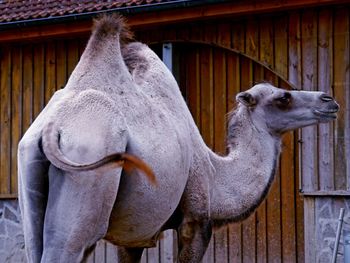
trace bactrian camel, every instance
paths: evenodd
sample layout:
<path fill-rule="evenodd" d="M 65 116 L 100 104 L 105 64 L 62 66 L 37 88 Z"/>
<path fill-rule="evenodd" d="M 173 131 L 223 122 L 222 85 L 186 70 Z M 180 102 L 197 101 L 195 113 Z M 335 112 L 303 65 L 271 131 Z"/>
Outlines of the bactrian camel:
<path fill-rule="evenodd" d="M 178 262 L 200 262 L 207 247 L 214 227 L 245 219 L 255 210 L 266 196 L 273 180 L 281 148 L 281 137 L 285 132 L 310 125 L 334 120 L 339 107 L 333 98 L 321 92 L 291 91 L 282 90 L 266 83 L 259 84 L 237 95 L 237 107 L 228 117 L 228 156 L 219 156 L 206 146 L 172 75 L 153 51 L 145 45 L 137 42 L 127 41 L 129 34 L 120 16 L 104 16 L 95 22 L 93 32 L 78 64 L 71 75 L 64 89 L 57 91 L 20 141 L 18 155 L 19 179 L 19 198 L 23 221 L 26 251 L 29 262 L 81 262 L 92 250 L 96 242 L 103 238 L 117 245 L 120 262 L 139 262 L 143 249 L 154 246 L 161 232 L 167 229 L 177 229 L 179 244 Z"/>

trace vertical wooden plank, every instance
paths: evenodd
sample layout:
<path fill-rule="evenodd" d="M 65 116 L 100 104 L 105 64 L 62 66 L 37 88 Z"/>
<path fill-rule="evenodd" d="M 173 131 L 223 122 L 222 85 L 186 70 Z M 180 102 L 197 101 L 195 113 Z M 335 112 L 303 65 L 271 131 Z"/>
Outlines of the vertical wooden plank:
<path fill-rule="evenodd" d="M 200 128 L 202 133 L 203 138 L 207 145 L 212 148 L 214 145 L 213 112 L 214 112 L 213 107 L 213 52 L 212 48 L 204 47 L 200 47 L 200 73 L 201 79 L 200 77 L 201 99 L 200 97 L 201 103 L 201 124 Z"/>
<path fill-rule="evenodd" d="M 187 102 L 191 113 L 198 127 L 200 127 L 200 104 L 201 106 L 200 99 L 201 95 L 200 82 L 200 70 L 199 53 L 198 49 L 192 48 L 192 47 L 187 49 L 188 51 L 188 63 L 185 64 L 186 68 L 186 88 L 187 92 L 186 93 L 188 97 L 188 101 Z"/>
<path fill-rule="evenodd" d="M 11 100 L 11 155 L 7 157 L 11 159 L 7 161 L 11 162 L 11 192 L 17 192 L 17 146 L 21 136 L 22 130 L 22 111 L 23 89 L 22 83 L 23 77 L 23 65 L 22 46 L 16 48 L 16 52 L 12 51 L 12 77 Z"/>
<path fill-rule="evenodd" d="M 217 33 L 218 35 L 217 40 L 217 44 L 218 44 L 223 47 L 227 48 L 231 48 L 231 38 L 232 40 L 231 33 L 231 26 L 227 21 L 226 23 L 222 23 L 218 24 L 218 28 Z"/>
<path fill-rule="evenodd" d="M 294 178 L 297 173 L 294 166 L 294 158 L 295 154 L 294 147 L 294 137 L 293 133 L 289 133 L 284 136 L 282 144 L 283 146 L 280 165 L 281 167 L 281 203 L 282 207 L 281 212 L 282 213 L 281 217 L 282 231 L 281 235 L 282 245 L 282 262 L 296 262 L 296 241 L 295 208 L 294 196 L 295 191 Z"/>
<path fill-rule="evenodd" d="M 256 262 L 259 263 L 267 263 L 267 242 L 268 244 L 267 235 L 267 203 L 265 199 L 260 206 L 258 208 L 256 212 L 256 252 L 257 258 Z"/>
<path fill-rule="evenodd" d="M 317 13 L 313 10 L 305 11 L 302 15 L 301 34 L 302 32 L 302 74 L 303 90 L 316 90 L 317 78 Z M 318 175 L 317 155 L 318 151 L 317 146 L 317 127 L 313 126 L 311 127 L 307 127 L 302 130 L 302 138 L 303 142 L 301 146 L 302 148 L 302 165 L 303 187 L 304 191 L 311 191 L 318 190 Z"/>
<path fill-rule="evenodd" d="M 259 51 L 259 25 L 257 20 L 255 19 L 249 19 L 247 22 L 246 28 L 246 32 L 245 37 L 246 37 L 245 42 L 245 54 L 252 58 L 258 59 Z"/>
<path fill-rule="evenodd" d="M 295 86 L 296 88 L 301 89 L 301 33 L 300 26 L 301 28 L 300 14 L 297 12 L 293 12 L 289 14 L 288 35 L 289 35 L 288 42 L 288 62 L 289 60 L 288 78 L 289 82 Z"/>
<path fill-rule="evenodd" d="M 113 245 L 107 242 L 106 243 L 106 247 L 105 249 L 106 261 L 104 262 L 109 263 L 118 262 L 118 258 L 116 246 Z M 98 263 L 100 262 L 95 262 Z"/>
<path fill-rule="evenodd" d="M 333 31 L 332 10 L 327 8 L 320 11 L 319 14 L 318 25 L 319 23 L 318 30 L 318 86 L 319 90 L 331 94 L 332 94 L 331 86 L 332 88 L 333 70 L 332 72 L 333 64 L 332 52 L 333 46 L 332 39 Z M 318 154 L 319 162 L 319 186 L 320 190 L 334 190 L 334 181 L 333 177 L 334 173 L 333 166 L 334 168 L 333 127 L 333 123 L 319 124 L 319 156 Z"/>
<path fill-rule="evenodd" d="M 229 111 L 233 110 L 235 102 L 235 98 L 236 94 L 240 92 L 240 75 L 241 77 L 240 70 L 240 56 L 230 52 L 227 56 L 227 84 L 228 88 L 227 97 L 227 103 Z M 242 242 L 241 244 L 242 236 L 242 225 L 239 223 L 236 224 L 232 224 L 228 226 L 228 237 L 229 249 L 228 247 L 229 261 L 231 263 L 242 263 Z"/>
<path fill-rule="evenodd" d="M 244 91 L 252 87 L 253 85 L 253 61 L 247 58 L 248 57 L 241 56 L 240 59 L 240 91 Z"/>
<path fill-rule="evenodd" d="M 225 117 L 227 112 L 226 99 L 227 90 L 226 89 L 226 51 L 219 49 L 214 49 L 213 61 L 214 75 L 213 73 L 214 82 L 214 91 L 215 89 L 214 98 L 214 151 L 221 155 L 226 155 L 226 122 Z M 228 259 L 228 230 L 226 226 L 222 228 L 217 230 L 214 237 L 215 257 L 215 262 L 219 262 L 226 263 Z"/>
<path fill-rule="evenodd" d="M 160 251 L 159 242 L 158 242 L 156 247 L 150 248 L 147 249 L 147 262 L 150 263 L 152 262 L 156 263 L 160 263 Z"/>
<path fill-rule="evenodd" d="M 293 84 L 296 88 L 300 89 L 301 87 L 301 22 L 299 11 L 289 13 L 288 32 L 289 37 L 288 40 L 288 61 L 289 59 L 288 68 L 288 78 L 289 82 Z M 296 227 L 297 251 L 297 262 L 305 262 L 304 251 L 304 207 L 304 201 L 302 195 L 297 194 L 295 198 L 296 210 Z M 296 131 L 295 136 L 295 141 L 294 143 L 298 158 L 295 159 L 295 166 L 298 168 L 297 173 L 301 175 L 301 148 L 299 143 L 301 138 L 301 133 Z M 296 176 L 295 179 L 295 188 L 301 189 L 302 185 L 301 178 Z"/>
<path fill-rule="evenodd" d="M 254 84 L 260 83 L 266 81 L 265 78 L 265 73 L 264 75 L 265 68 L 260 64 L 254 62 L 253 65 L 253 84 L 256 85 Z"/>
<path fill-rule="evenodd" d="M 71 41 L 67 42 L 67 73 L 69 77 L 77 64 L 79 60 L 79 42 L 76 40 L 69 40 Z"/>
<path fill-rule="evenodd" d="M 175 259 L 176 258 L 174 255 L 174 244 L 175 246 L 174 239 L 174 234 L 175 234 L 173 230 L 167 230 L 162 233 L 163 238 L 160 239 L 160 262 L 163 263 L 172 263 L 176 262 Z"/>
<path fill-rule="evenodd" d="M 297 262 L 308 262 L 306 261 L 305 260 L 305 247 L 304 224 L 304 200 L 303 196 L 298 190 L 300 182 L 298 176 L 295 176 L 294 182 L 296 191 L 295 189 L 296 194 L 294 203 L 295 201 L 296 212 L 295 210 L 296 216 L 295 218 L 296 222 L 296 226 L 295 230 L 296 234 L 296 243 L 297 243 L 296 247 L 297 251 L 296 252 L 296 256 Z M 298 139 L 299 133 L 298 135 L 295 131 L 295 135 L 294 144 L 295 152 L 298 153 L 301 151 L 299 149 L 300 145 Z M 294 161 L 295 163 L 296 171 L 299 175 L 300 171 L 299 154 L 297 154 L 297 156 Z"/>
<path fill-rule="evenodd" d="M 206 144 L 212 149 L 214 145 L 214 107 L 213 94 L 214 90 L 213 75 L 213 49 L 209 47 L 201 47 L 199 52 L 200 56 L 200 69 L 201 83 L 200 81 L 201 95 L 200 99 L 201 101 L 201 117 L 200 130 L 203 138 Z M 206 252 L 203 259 L 203 262 L 214 262 L 215 248 L 213 242 L 214 238 L 213 237 Z"/>
<path fill-rule="evenodd" d="M 33 119 L 33 109 L 32 111 L 33 103 L 33 51 L 32 46 L 24 46 L 23 49 L 23 99 L 22 126 L 22 134 L 27 130 Z"/>
<path fill-rule="evenodd" d="M 214 70 L 213 78 L 214 84 L 213 88 L 216 92 L 213 92 L 214 100 L 214 132 L 215 136 L 214 143 L 214 150 L 218 153 L 224 155 L 226 152 L 226 141 L 225 143 L 226 135 L 226 122 L 225 117 L 227 112 L 226 97 L 227 92 L 226 87 L 227 87 L 226 80 L 226 52 L 219 49 L 215 49 L 214 51 L 213 72 Z"/>
<path fill-rule="evenodd" d="M 160 38 L 163 36 L 159 33 L 162 32 L 162 28 L 159 26 L 154 28 L 152 29 L 154 30 L 150 30 L 146 33 L 148 34 L 147 40 L 149 44 L 153 44 L 158 43 L 160 42 Z"/>
<path fill-rule="evenodd" d="M 238 52 L 245 52 L 245 48 L 246 44 L 245 42 L 246 38 L 245 33 L 245 23 L 241 21 L 239 22 L 233 22 L 232 26 L 231 27 L 232 32 L 231 35 L 232 36 L 231 43 L 231 48 L 232 48 Z"/>
<path fill-rule="evenodd" d="M 217 28 L 215 23 L 205 23 L 204 26 L 204 32 L 203 39 L 206 44 L 216 44 L 217 42 Z"/>
<path fill-rule="evenodd" d="M 268 239 L 267 248 L 268 253 L 267 257 L 269 262 L 282 262 L 281 255 L 281 223 L 280 212 L 281 214 L 280 207 L 281 203 L 279 192 L 280 183 L 280 179 L 281 175 L 279 170 L 276 170 L 276 177 L 273 184 L 272 184 L 270 192 L 268 196 L 267 203 L 267 241 Z"/>
<path fill-rule="evenodd" d="M 204 37 L 204 27 L 203 23 L 198 23 L 194 24 L 191 24 L 190 27 L 190 40 L 195 41 L 197 41 L 202 42 Z"/>
<path fill-rule="evenodd" d="M 56 42 L 56 90 L 60 89 L 64 87 L 67 81 L 68 76 L 67 75 L 67 49 L 65 41 L 61 40 Z"/>
<path fill-rule="evenodd" d="M 306 197 L 308 198 L 304 198 L 304 216 L 305 224 L 308 224 L 305 228 L 305 262 L 311 263 L 315 263 L 316 261 L 315 240 L 316 242 L 315 233 L 315 226 L 317 222 L 315 222 L 315 199 L 311 197 Z"/>
<path fill-rule="evenodd" d="M 102 263 L 106 262 L 107 258 L 106 257 L 106 247 L 107 245 L 105 241 L 102 240 L 98 242 L 95 249 L 93 257 L 95 263 Z"/>
<path fill-rule="evenodd" d="M 228 52 L 226 56 L 226 71 L 227 71 L 226 75 L 227 89 L 227 111 L 231 111 L 233 110 L 236 103 L 235 99 L 236 95 L 240 92 L 240 56 L 237 54 L 232 52 Z"/>
<path fill-rule="evenodd" d="M 135 38 L 136 39 L 141 42 L 143 43 L 147 43 L 145 44 L 149 43 L 148 38 L 149 34 L 145 33 L 140 30 L 134 30 L 134 34 Z"/>
<path fill-rule="evenodd" d="M 334 14 L 334 60 L 333 64 L 334 66 L 333 70 L 334 78 L 334 94 L 336 99 L 341 106 L 338 115 L 338 117 L 335 123 L 335 140 L 334 144 L 335 152 L 335 172 L 334 177 L 336 189 L 343 189 L 345 188 L 350 189 L 350 181 L 347 182 L 347 177 L 349 178 L 350 169 L 349 156 L 349 149 L 346 148 L 345 139 L 349 148 L 349 99 L 349 82 L 350 84 L 349 75 L 349 53 L 350 55 L 349 46 L 349 10 L 345 8 L 338 8 Z"/>
<path fill-rule="evenodd" d="M 229 248 L 229 252 L 228 250 L 229 256 L 229 262 L 232 263 L 239 263 L 243 262 L 243 257 L 242 234 L 243 236 L 242 229 L 242 223 L 234 223 L 236 224 L 231 224 L 228 226 L 229 232 L 228 236 Z"/>
<path fill-rule="evenodd" d="M 214 258 L 214 262 L 218 263 L 220 262 L 224 263 L 228 262 L 228 240 L 229 242 L 228 235 L 228 227 L 224 227 L 219 229 L 215 232 L 214 241 L 214 249 L 215 253 Z"/>
<path fill-rule="evenodd" d="M 45 104 L 48 104 L 47 103 L 55 91 L 56 89 L 56 53 L 55 44 L 52 40 L 46 44 L 45 53 Z"/>
<path fill-rule="evenodd" d="M 177 40 L 183 41 L 185 42 L 189 42 L 190 38 L 191 38 L 190 35 L 190 27 L 188 26 L 182 26 L 177 28 Z"/>
<path fill-rule="evenodd" d="M 281 76 L 285 79 L 288 79 L 288 31 L 287 33 L 288 27 L 288 17 L 284 15 L 285 16 L 280 16 L 276 17 L 273 21 L 274 31 L 274 46 L 273 56 L 274 64 L 274 70 Z"/>
<path fill-rule="evenodd" d="M 274 68 L 274 58 L 273 60 L 274 54 L 274 24 L 271 18 L 266 17 L 262 17 L 259 23 L 260 37 L 258 44 L 259 46 L 259 61 L 260 61 L 266 66 L 270 68 Z"/>
<path fill-rule="evenodd" d="M 0 157 L 0 194 L 10 194 L 10 177 L 11 171 L 9 159 L 9 156 L 11 156 L 11 149 L 10 145 L 11 135 L 11 75 L 12 67 L 11 48 L 3 46 L 1 50 L 1 69 L 0 67 L 1 75 L 1 81 L 0 92 L 1 96 L 0 105 L 0 144 L 1 148 Z"/>
<path fill-rule="evenodd" d="M 33 50 L 34 54 L 33 61 L 34 59 L 33 80 L 33 116 L 34 118 L 38 116 L 44 106 L 45 86 L 45 74 L 44 76 L 45 68 L 45 59 L 44 61 L 45 48 L 44 44 L 39 44 L 39 43 L 34 45 Z"/>
<path fill-rule="evenodd" d="M 188 59 L 191 53 L 185 45 L 181 44 L 177 44 L 175 47 L 173 57 L 175 60 L 173 64 L 174 69 L 175 73 L 174 75 L 178 83 L 181 93 L 185 100 L 187 104 L 188 108 L 189 108 L 188 100 L 189 102 L 188 93 L 187 80 L 188 72 L 188 68 L 190 67 L 187 67 Z M 190 66 L 195 67 L 195 63 Z"/>
<path fill-rule="evenodd" d="M 242 254 L 243 258 L 243 262 L 256 262 L 256 213 L 253 213 L 251 216 L 242 223 L 242 242 L 243 252 Z"/>
<path fill-rule="evenodd" d="M 147 263 L 147 250 L 145 249 L 142 255 L 141 260 L 140 262 L 143 263 Z"/>
<path fill-rule="evenodd" d="M 88 39 L 84 37 L 85 38 L 79 38 L 78 43 L 78 54 L 79 58 L 80 58 L 86 47 Z"/>
<path fill-rule="evenodd" d="M 161 32 L 164 34 L 159 34 L 155 42 L 174 42 L 172 41 L 177 40 L 176 28 L 172 25 L 168 25 L 161 29 L 163 30 L 159 32 Z"/>

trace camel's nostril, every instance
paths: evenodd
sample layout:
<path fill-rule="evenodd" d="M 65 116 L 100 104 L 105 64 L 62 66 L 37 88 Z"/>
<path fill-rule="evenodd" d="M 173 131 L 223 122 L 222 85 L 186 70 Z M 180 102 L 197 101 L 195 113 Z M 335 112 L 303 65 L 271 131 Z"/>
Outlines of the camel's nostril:
<path fill-rule="evenodd" d="M 337 110 L 337 112 L 340 108 L 340 107 L 336 102 L 335 110 Z"/>
<path fill-rule="evenodd" d="M 334 100 L 333 97 L 330 96 L 325 94 L 322 94 L 321 96 L 321 100 L 325 102 L 329 102 Z"/>

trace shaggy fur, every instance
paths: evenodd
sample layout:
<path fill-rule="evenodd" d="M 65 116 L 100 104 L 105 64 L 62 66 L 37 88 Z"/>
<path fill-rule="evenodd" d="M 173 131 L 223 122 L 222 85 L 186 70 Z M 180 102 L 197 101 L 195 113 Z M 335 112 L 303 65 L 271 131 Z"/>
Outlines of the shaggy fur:
<path fill-rule="evenodd" d="M 119 246 L 120 262 L 139 262 L 144 247 L 154 246 L 163 230 L 171 228 L 178 230 L 179 250 L 178 262 L 200 262 L 209 243 L 213 227 L 246 218 L 265 198 L 273 179 L 280 151 L 281 135 L 287 131 L 322 122 L 333 120 L 339 107 L 334 100 L 320 92 L 285 91 L 264 83 L 237 95 L 238 106 L 229 123 L 229 155 L 224 157 L 217 155 L 206 146 L 190 113 L 173 76 L 152 50 L 142 43 L 120 44 L 120 38 L 125 26 L 120 17 L 103 17 L 97 23 L 86 48 L 78 64 L 64 89 L 56 92 L 47 105 L 25 134 L 19 145 L 18 157 L 19 177 L 19 199 L 23 220 L 26 250 L 29 262 L 81 262 L 99 239 L 104 238 Z M 92 168 L 91 164 L 116 153 L 119 160 L 126 156 L 132 156 L 149 165 L 157 179 L 157 186 L 152 186 L 147 178 L 137 169 L 127 171 L 121 167 L 104 165 L 84 171 L 75 168 L 82 166 Z"/>

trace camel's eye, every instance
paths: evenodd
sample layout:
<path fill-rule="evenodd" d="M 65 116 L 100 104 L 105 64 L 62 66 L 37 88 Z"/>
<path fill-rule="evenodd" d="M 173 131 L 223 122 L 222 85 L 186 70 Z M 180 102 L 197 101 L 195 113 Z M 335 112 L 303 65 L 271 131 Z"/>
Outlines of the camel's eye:
<path fill-rule="evenodd" d="M 290 105 L 291 105 L 292 97 L 290 93 L 289 92 L 285 92 L 282 96 L 276 98 L 275 101 L 275 105 L 282 110 L 286 110 L 289 109 Z"/>
<path fill-rule="evenodd" d="M 282 105 L 286 105 L 285 106 L 289 104 L 291 100 L 291 94 L 288 92 L 286 92 L 282 95 L 284 96 L 279 97 L 276 99 L 278 104 Z"/>

